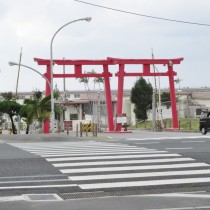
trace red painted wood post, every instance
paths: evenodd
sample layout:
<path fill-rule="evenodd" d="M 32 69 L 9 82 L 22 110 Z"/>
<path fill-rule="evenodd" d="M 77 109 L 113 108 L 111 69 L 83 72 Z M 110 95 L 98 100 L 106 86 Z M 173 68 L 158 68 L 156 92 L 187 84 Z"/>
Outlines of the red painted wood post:
<path fill-rule="evenodd" d="M 123 99 L 123 95 L 124 81 L 124 64 L 119 64 L 119 68 L 118 81 L 118 87 L 117 102 L 117 108 L 116 113 L 118 117 L 121 113 L 122 114 Z M 122 123 L 117 123 L 116 126 L 116 131 L 121 131 L 122 125 Z"/>
<path fill-rule="evenodd" d="M 43 131 L 44 129 L 44 134 L 49 134 L 50 121 L 48 120 L 44 122 L 44 127 Z M 46 80 L 45 93 L 46 97 L 47 96 L 51 94 L 51 88 Z M 44 75 L 51 83 L 50 72 L 50 65 L 47 65 L 47 70 L 45 74 Z"/>
<path fill-rule="evenodd" d="M 111 96 L 110 83 L 109 73 L 108 69 L 108 65 L 103 65 L 104 77 L 105 85 L 106 101 L 107 105 L 107 109 L 108 121 L 109 131 L 114 131 L 113 113 L 112 108 L 112 100 Z"/>
<path fill-rule="evenodd" d="M 171 107 L 172 111 L 173 127 L 174 129 L 178 129 L 179 128 L 178 125 L 178 118 L 177 113 L 176 102 L 175 87 L 174 83 L 174 79 L 173 64 L 172 65 L 168 64 L 168 71 L 169 83 L 170 91 Z"/>

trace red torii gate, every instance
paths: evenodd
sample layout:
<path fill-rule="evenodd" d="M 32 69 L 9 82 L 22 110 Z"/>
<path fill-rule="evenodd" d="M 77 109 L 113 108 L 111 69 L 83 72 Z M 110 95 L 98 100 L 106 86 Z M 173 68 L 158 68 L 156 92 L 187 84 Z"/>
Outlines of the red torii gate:
<path fill-rule="evenodd" d="M 180 64 L 183 58 L 169 59 L 127 59 L 111 58 L 109 57 L 105 60 L 53 60 L 54 63 L 58 65 L 74 65 L 74 73 L 68 74 L 53 74 L 53 78 L 68 78 L 75 77 L 73 78 L 92 77 L 103 77 L 104 79 L 106 97 L 107 109 L 108 120 L 109 132 L 121 132 L 121 124 L 117 124 L 116 131 L 114 128 L 114 122 L 112 108 L 111 91 L 109 78 L 112 77 L 112 73 L 109 72 L 109 65 L 119 65 L 119 71 L 114 75 L 118 77 L 117 107 L 116 114 L 118 115 L 122 114 L 122 108 L 124 77 L 129 76 L 168 76 L 169 80 L 170 94 L 172 111 L 173 125 L 173 129 L 178 129 L 178 120 L 176 106 L 176 100 L 174 82 L 174 78 L 177 74 L 173 69 L 173 64 Z M 103 73 L 83 73 L 81 67 L 85 65 L 98 65 L 103 66 Z M 46 73 L 43 75 L 51 82 L 50 73 L 50 59 L 45 59 L 33 58 L 39 65 L 46 65 Z M 127 64 L 133 65 L 133 64 L 137 65 L 139 64 L 143 65 L 143 71 L 138 73 L 130 72 L 125 72 L 125 65 L 129 65 Z M 163 65 L 168 67 L 168 70 L 165 72 L 150 72 L 151 65 Z M 49 121 L 44 124 L 44 133 L 49 133 Z M 51 93 L 49 84 L 46 81 L 46 95 L 49 95 Z"/>

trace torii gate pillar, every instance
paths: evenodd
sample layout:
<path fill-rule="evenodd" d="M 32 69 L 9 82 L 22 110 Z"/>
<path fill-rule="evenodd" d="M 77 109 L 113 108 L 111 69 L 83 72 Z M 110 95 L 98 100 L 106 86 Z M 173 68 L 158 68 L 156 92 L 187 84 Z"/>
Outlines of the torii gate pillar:
<path fill-rule="evenodd" d="M 174 80 L 173 69 L 173 65 L 168 64 L 168 73 L 169 81 L 170 93 L 171 105 L 172 113 L 173 125 L 173 129 L 178 129 L 179 125 L 178 124 L 178 117 L 176 104 L 176 100 L 175 89 Z"/>

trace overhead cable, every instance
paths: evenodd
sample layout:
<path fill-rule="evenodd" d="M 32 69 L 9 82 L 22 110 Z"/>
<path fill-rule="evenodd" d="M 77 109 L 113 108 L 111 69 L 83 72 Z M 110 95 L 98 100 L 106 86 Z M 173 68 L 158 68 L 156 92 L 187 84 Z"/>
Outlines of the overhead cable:
<path fill-rule="evenodd" d="M 205 26 L 210 27 L 210 24 L 195 22 L 180 20 L 173 19 L 161 17 L 148 15 L 132 12 L 119 9 L 109 7 L 100 5 L 87 2 L 79 0 L 74 0 L 74 1 L 85 4 L 106 9 L 119 12 L 133 15 L 140 16 L 148 18 L 156 19 L 164 21 L 168 21 L 180 23 L 187 24 L 202 26 Z"/>

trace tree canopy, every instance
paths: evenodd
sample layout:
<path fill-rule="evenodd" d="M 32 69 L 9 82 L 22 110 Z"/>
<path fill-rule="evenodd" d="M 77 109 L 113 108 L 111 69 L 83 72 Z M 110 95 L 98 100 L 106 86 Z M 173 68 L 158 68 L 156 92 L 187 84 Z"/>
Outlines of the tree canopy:
<path fill-rule="evenodd" d="M 13 134 L 16 134 L 17 132 L 13 119 L 13 116 L 18 115 L 19 115 L 20 111 L 22 106 L 15 101 L 13 99 L 12 101 L 13 95 L 11 92 L 6 92 L 1 94 L 5 100 L 1 101 L 0 102 L 0 112 L 5 113 L 7 113 L 8 114 L 11 121 L 12 126 Z"/>
<path fill-rule="evenodd" d="M 161 99 L 162 105 L 166 106 L 168 110 L 169 107 L 170 109 L 171 104 L 170 97 L 170 93 L 168 92 L 162 92 L 161 95 Z"/>
<path fill-rule="evenodd" d="M 51 105 L 51 95 L 45 96 L 47 97 L 42 97 L 42 92 L 40 91 L 35 91 L 32 99 L 25 99 L 24 101 L 24 105 L 22 106 L 21 113 L 21 117 L 24 117 L 27 125 L 26 133 L 28 134 L 29 130 L 29 127 L 33 121 L 33 120 L 37 120 L 40 124 L 40 127 L 42 127 L 42 123 L 50 119 Z M 58 115 L 60 115 L 60 111 L 58 107 L 55 104 L 55 113 Z M 54 92 L 54 97 L 57 98 L 59 93 L 57 91 L 55 94 Z"/>
<path fill-rule="evenodd" d="M 152 107 L 152 99 L 153 89 L 151 83 L 147 83 L 145 79 L 142 77 L 141 77 L 135 82 L 134 86 L 131 91 L 131 102 L 134 103 L 135 107 L 134 108 L 134 112 L 137 120 L 147 120 L 147 111 L 151 109 Z"/>

